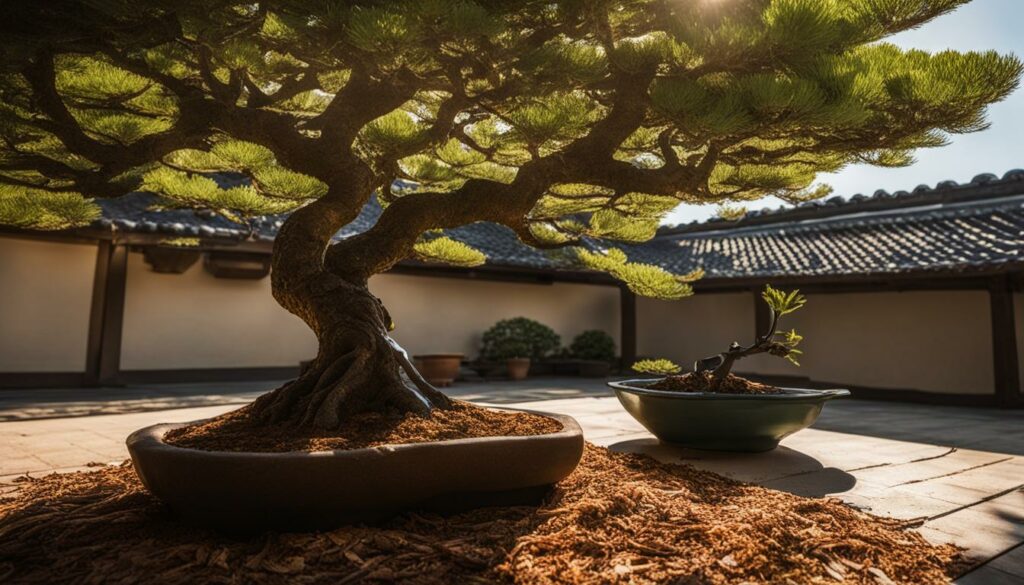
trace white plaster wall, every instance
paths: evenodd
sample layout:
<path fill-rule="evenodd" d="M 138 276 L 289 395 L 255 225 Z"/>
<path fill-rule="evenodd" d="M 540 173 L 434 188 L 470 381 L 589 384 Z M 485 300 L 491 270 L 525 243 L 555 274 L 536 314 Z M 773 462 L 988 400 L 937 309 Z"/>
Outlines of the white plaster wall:
<path fill-rule="evenodd" d="M 576 334 L 588 329 L 601 329 L 613 336 L 619 349 L 620 318 L 619 313 L 619 291 L 616 287 L 560 283 L 547 285 L 386 274 L 373 277 L 370 283 L 371 291 L 382 299 L 397 326 L 393 336 L 412 354 L 457 352 L 472 358 L 478 355 L 482 333 L 500 319 L 522 316 L 534 319 L 549 326 L 561 335 L 563 344 L 568 345 Z"/>
<path fill-rule="evenodd" d="M 45 242 L 4 237 L 0 239 L 0 372 L 82 372 L 85 368 L 88 330 L 96 252 L 96 245 Z"/>
<path fill-rule="evenodd" d="M 737 371 L 805 376 L 813 380 L 879 388 L 911 389 L 943 393 L 988 394 L 993 392 L 991 329 L 987 292 L 981 291 L 940 291 L 932 292 L 893 292 L 809 295 L 807 305 L 782 323 L 783 329 L 796 328 L 805 338 L 800 368 L 768 355 L 745 359 L 736 366 Z M 719 351 L 734 339 L 744 343 L 751 339 L 754 315 L 751 293 L 735 295 L 700 294 L 674 303 L 643 302 L 640 306 L 640 353 L 660 354 L 688 361 Z M 668 323 L 685 324 L 685 335 L 672 336 Z M 690 338 L 706 334 L 711 343 Z M 654 333 L 644 331 L 645 326 L 654 328 Z M 720 300 L 700 298 L 718 296 Z"/>
<path fill-rule="evenodd" d="M 638 355 L 643 357 L 666 358 L 687 367 L 698 359 L 719 353 L 735 340 L 742 341 L 748 339 L 754 332 L 754 303 L 749 293 L 728 293 L 724 294 L 699 294 L 676 301 L 663 301 L 641 297 L 637 299 Z"/>
<path fill-rule="evenodd" d="M 122 370 L 154 370 L 200 368 L 229 368 L 297 366 L 300 361 L 316 357 L 316 338 L 301 320 L 282 309 L 271 296 L 269 277 L 258 280 L 217 279 L 203 270 L 201 260 L 182 275 L 153 273 L 139 253 L 129 253 L 121 363 Z"/>

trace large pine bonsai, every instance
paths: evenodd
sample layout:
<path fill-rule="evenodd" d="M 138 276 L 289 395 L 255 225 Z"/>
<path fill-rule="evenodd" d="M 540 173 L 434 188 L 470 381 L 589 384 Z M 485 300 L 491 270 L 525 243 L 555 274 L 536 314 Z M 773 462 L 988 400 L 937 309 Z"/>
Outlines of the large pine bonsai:
<path fill-rule="evenodd" d="M 259 399 L 251 412 L 262 422 L 336 428 L 348 413 L 379 411 L 427 413 L 450 402 L 418 377 L 388 333 L 391 319 L 367 287 L 368 279 L 412 255 L 469 265 L 483 261 L 482 254 L 436 231 L 483 220 L 508 225 L 530 246 L 569 249 L 583 237 L 638 241 L 650 237 L 662 216 L 680 202 L 715 202 L 775 195 L 794 202 L 823 195 L 812 183 L 816 174 L 856 163 L 907 165 L 915 148 L 941 146 L 947 134 L 984 129 L 984 108 L 1015 88 L 1022 67 L 1014 57 L 983 53 L 905 51 L 879 41 L 954 9 L 966 0 L 686 0 L 606 1 L 416 0 L 398 1 L 49 0 L 4 3 L 0 97 L 0 223 L 31 229 L 58 229 L 87 224 L 99 214 L 94 200 L 143 190 L 162 196 L 162 205 L 212 210 L 240 221 L 255 215 L 291 211 L 275 241 L 272 269 L 273 295 L 283 307 L 302 318 L 319 337 L 320 355 L 300 378 Z M 575 252 L 579 262 L 619 277 L 640 294 L 677 298 L 690 292 L 685 279 L 629 260 L 611 247 L 609 253 Z M 334 244 L 331 237 L 374 196 L 385 208 L 376 225 L 362 234 Z M 208 175 L 227 171 L 247 174 L 250 185 L 222 190 Z"/>

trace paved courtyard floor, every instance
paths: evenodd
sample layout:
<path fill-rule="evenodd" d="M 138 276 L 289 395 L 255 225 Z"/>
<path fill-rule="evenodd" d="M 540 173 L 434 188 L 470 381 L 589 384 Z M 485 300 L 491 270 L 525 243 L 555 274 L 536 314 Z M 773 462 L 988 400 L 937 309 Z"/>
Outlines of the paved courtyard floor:
<path fill-rule="evenodd" d="M 1024 411 L 930 406 L 850 400 L 830 402 L 814 427 L 787 438 L 777 450 L 762 454 L 730 454 L 691 450 L 658 442 L 625 412 L 600 380 L 546 378 L 515 382 L 464 383 L 448 389 L 450 395 L 475 402 L 570 414 L 579 421 L 589 441 L 619 451 L 642 452 L 665 462 L 691 465 L 734 478 L 810 497 L 833 496 L 874 514 L 919 521 L 921 533 L 935 542 L 953 542 L 965 548 L 979 566 L 956 582 L 967 585 L 1024 584 Z M 102 389 L 0 391 L 0 491 L 15 489 L 9 481 L 18 475 L 77 470 L 94 463 L 118 463 L 128 457 L 123 440 L 131 431 L 154 423 L 185 421 L 208 417 L 233 409 L 276 385 L 273 381 L 253 383 L 168 385 Z"/>

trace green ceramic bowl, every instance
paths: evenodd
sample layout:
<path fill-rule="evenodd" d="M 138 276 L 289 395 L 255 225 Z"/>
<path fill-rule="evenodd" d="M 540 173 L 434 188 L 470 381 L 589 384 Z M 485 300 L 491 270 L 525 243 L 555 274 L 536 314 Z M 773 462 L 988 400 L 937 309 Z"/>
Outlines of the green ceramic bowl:
<path fill-rule="evenodd" d="M 783 388 L 784 394 L 756 395 L 674 392 L 645 388 L 657 379 L 636 379 L 607 383 L 614 390 L 621 404 L 635 419 L 661 440 L 699 449 L 726 451 L 759 452 L 775 449 L 781 439 L 814 423 L 826 402 L 831 399 L 850 395 L 850 391 L 843 389 L 817 390 Z"/>

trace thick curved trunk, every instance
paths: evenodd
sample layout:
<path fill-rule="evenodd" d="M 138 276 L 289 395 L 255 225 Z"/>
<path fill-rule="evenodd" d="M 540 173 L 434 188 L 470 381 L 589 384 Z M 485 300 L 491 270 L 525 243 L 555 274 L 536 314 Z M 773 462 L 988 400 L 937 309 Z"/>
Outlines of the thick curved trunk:
<path fill-rule="evenodd" d="M 346 417 L 367 412 L 390 414 L 412 413 L 427 414 L 434 408 L 450 407 L 450 400 L 423 380 L 400 347 L 389 335 L 390 317 L 380 301 L 370 293 L 365 284 L 352 284 L 330 274 L 322 274 L 307 287 L 313 290 L 301 300 L 302 315 L 318 335 L 319 349 L 316 359 L 297 379 L 259 398 L 253 405 L 251 413 L 260 423 L 333 429 L 343 425 Z M 300 300 L 290 296 L 288 306 Z"/>

